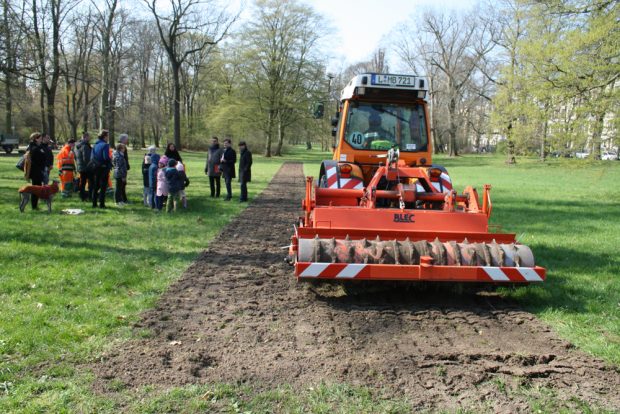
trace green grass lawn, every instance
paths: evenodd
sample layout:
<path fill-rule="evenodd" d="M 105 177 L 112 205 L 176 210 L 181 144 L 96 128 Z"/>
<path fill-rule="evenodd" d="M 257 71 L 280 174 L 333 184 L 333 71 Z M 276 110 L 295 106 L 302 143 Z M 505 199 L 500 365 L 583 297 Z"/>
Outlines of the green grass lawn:
<path fill-rule="evenodd" d="M 503 231 L 517 233 L 518 240 L 532 248 L 538 265 L 548 268 L 547 281 L 542 285 L 520 288 L 506 293 L 549 324 L 562 336 L 584 350 L 620 366 L 620 161 L 592 162 L 580 160 L 551 160 L 544 164 L 534 159 L 520 159 L 516 166 L 505 166 L 503 157 L 481 156 L 469 156 L 456 159 L 442 158 L 436 161 L 445 164 L 459 192 L 468 184 L 481 189 L 484 183 L 492 183 L 493 212 L 491 222 L 502 226 Z"/>
<path fill-rule="evenodd" d="M 191 185 L 188 189 L 189 209 L 172 215 L 156 214 L 141 205 L 140 151 L 133 153 L 128 192 L 132 206 L 95 210 L 75 199 L 55 199 L 53 215 L 28 210 L 20 215 L 16 190 L 25 182 L 14 165 L 18 158 L 0 156 L 0 412 L 117 412 L 119 401 L 92 394 L 91 375 L 80 367 L 106 348 L 131 337 L 131 325 L 187 267 L 226 223 L 245 207 L 241 203 L 209 199 L 203 154 L 184 153 Z M 518 166 L 504 166 L 502 157 L 470 156 L 455 159 L 435 159 L 447 167 L 458 190 L 469 184 L 481 188 L 484 183 L 493 184 L 493 223 L 519 235 L 519 240 L 532 248 L 539 264 L 548 268 L 548 280 L 544 284 L 505 292 L 552 326 L 559 334 L 584 350 L 620 366 L 620 188 L 620 163 L 553 160 L 545 164 L 520 158 Z M 124 396 L 122 402 L 131 412 L 197 412 L 216 408 L 233 412 L 268 412 L 278 406 L 281 412 L 374 412 L 408 412 L 405 402 L 383 400 L 380 394 L 342 384 L 316 386 L 301 393 L 285 388 L 257 394 L 248 388 L 224 384 L 181 388 L 158 394 L 146 388 Z M 283 159 L 266 159 L 255 154 L 250 199 L 263 190 Z M 306 162 L 306 173 L 316 174 L 324 153 L 295 149 L 289 158 Z M 82 207 L 87 213 L 77 216 L 61 215 L 60 209 Z M 239 195 L 237 182 L 233 194 Z"/>

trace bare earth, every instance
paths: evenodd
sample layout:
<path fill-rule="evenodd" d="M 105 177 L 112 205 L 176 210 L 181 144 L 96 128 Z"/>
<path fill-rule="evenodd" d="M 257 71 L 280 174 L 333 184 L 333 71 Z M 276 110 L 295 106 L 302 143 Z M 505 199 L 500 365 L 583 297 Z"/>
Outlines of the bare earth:
<path fill-rule="evenodd" d="M 514 391 L 528 389 L 535 398 L 540 387 L 548 388 L 565 407 L 575 407 L 572 399 L 576 398 L 596 407 L 620 411 L 620 373 L 618 369 L 573 348 L 532 315 L 496 295 L 433 294 L 397 291 L 330 298 L 320 297 L 296 281 L 289 266 L 283 262 L 293 225 L 299 213 L 304 184 L 302 165 L 289 163 L 283 166 L 265 191 L 211 243 L 209 248 L 162 297 L 155 308 L 144 313 L 135 330 L 151 330 L 151 338 L 133 340 L 106 354 L 93 368 L 97 377 L 96 388 L 105 393 L 111 380 L 124 382 L 129 388 L 150 384 L 162 387 L 214 382 L 247 383 L 263 390 L 287 383 L 302 389 L 321 382 L 344 382 L 382 390 L 411 402 L 412 410 L 478 408 L 498 412 L 529 412 L 528 393 Z"/>

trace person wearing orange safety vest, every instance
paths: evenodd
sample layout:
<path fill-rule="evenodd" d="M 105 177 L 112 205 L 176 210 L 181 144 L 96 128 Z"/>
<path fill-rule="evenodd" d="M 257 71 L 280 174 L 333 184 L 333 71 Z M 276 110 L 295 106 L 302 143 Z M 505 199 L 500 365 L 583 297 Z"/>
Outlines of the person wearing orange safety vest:
<path fill-rule="evenodd" d="M 75 166 L 75 155 L 73 151 L 75 144 L 75 139 L 69 139 L 66 144 L 57 155 L 57 167 L 58 167 L 61 184 L 62 197 L 70 197 L 73 191 Z"/>
<path fill-rule="evenodd" d="M 106 192 L 107 194 L 111 194 L 110 195 L 115 193 L 115 188 L 113 185 L 112 178 L 112 174 L 109 174 L 108 177 L 108 186 Z M 109 157 L 111 161 L 113 158 L 113 149 L 114 148 L 110 147 L 109 152 Z"/>

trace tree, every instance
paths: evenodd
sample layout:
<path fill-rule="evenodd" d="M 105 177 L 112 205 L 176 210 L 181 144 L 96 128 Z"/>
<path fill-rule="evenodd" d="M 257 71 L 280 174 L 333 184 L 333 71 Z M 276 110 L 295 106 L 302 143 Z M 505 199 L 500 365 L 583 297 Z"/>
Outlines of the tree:
<path fill-rule="evenodd" d="M 90 71 L 90 64 L 94 51 L 95 31 L 94 24 L 95 20 L 91 8 L 84 14 L 76 14 L 69 25 L 73 28 L 67 47 L 61 44 L 62 60 L 62 74 L 65 81 L 65 109 L 71 132 L 71 138 L 78 139 L 78 127 L 81 121 L 85 131 L 88 131 L 88 106 L 93 102 L 89 97 L 89 92 L 92 87 L 93 80 Z"/>
<path fill-rule="evenodd" d="M 227 34 L 236 17 L 232 18 L 228 17 L 225 10 L 217 10 L 214 1 L 208 0 L 170 0 L 171 11 L 165 12 L 158 7 L 157 0 L 142 0 L 154 16 L 162 45 L 168 57 L 173 83 L 174 144 L 181 149 L 181 113 L 180 109 L 181 93 L 181 87 L 180 74 L 181 66 L 191 56 L 209 47 L 217 45 Z M 189 36 L 193 34 L 202 36 Z"/>
<path fill-rule="evenodd" d="M 265 156 L 270 157 L 272 153 L 272 143 L 276 141 L 275 155 L 280 155 L 287 128 L 303 116 L 309 116 L 309 110 L 313 96 L 319 91 L 324 94 L 324 85 L 315 79 L 326 79 L 317 52 L 318 41 L 321 37 L 321 17 L 310 8 L 295 1 L 257 0 L 255 8 L 254 18 L 241 33 L 240 47 L 244 52 L 243 56 L 246 96 L 254 102 L 251 106 L 256 109 L 251 115 L 255 124 L 265 135 Z"/>
<path fill-rule="evenodd" d="M 22 3 L 21 7 L 15 7 L 10 0 L 2 0 L 1 4 L 2 8 L 2 20 L 3 26 L 0 32 L 0 44 L 2 45 L 0 51 L 0 71 L 3 76 L 2 80 L 4 84 L 4 102 L 5 106 L 4 131 L 6 133 L 12 132 L 15 126 L 13 120 L 13 89 L 15 86 L 15 80 L 21 71 L 18 58 L 24 48 L 24 32 L 22 24 L 23 16 L 24 4 Z"/>
<path fill-rule="evenodd" d="M 61 55 L 60 48 L 62 25 L 68 13 L 75 4 L 75 0 L 32 0 L 30 12 L 32 21 L 32 38 L 36 54 L 40 87 L 41 128 L 54 138 L 56 133 L 55 122 L 56 118 L 55 107 L 56 93 L 61 73 L 60 61 Z"/>
<path fill-rule="evenodd" d="M 110 57 L 111 53 L 113 28 L 118 2 L 118 0 L 105 0 L 104 4 L 105 6 L 103 10 L 98 10 L 99 14 L 99 20 L 103 23 L 98 26 L 99 32 L 101 62 L 101 89 L 99 101 L 99 129 L 110 128 L 112 114 L 110 98 L 110 85 L 111 81 L 110 72 Z M 113 144 L 114 136 L 113 131 L 110 135 Z"/>
<path fill-rule="evenodd" d="M 531 151 L 536 147 L 542 160 L 551 147 L 563 151 L 573 148 L 583 150 L 588 146 L 593 157 L 597 157 L 600 152 L 604 133 L 613 136 L 614 123 L 609 120 L 617 117 L 616 109 L 619 105 L 619 91 L 616 86 L 620 71 L 620 63 L 617 58 L 620 34 L 617 28 L 617 16 L 620 7 L 617 2 L 601 1 L 590 2 L 567 0 L 550 3 L 527 3 L 505 0 L 496 15 L 502 29 L 496 41 L 507 58 L 499 80 L 498 92 L 495 97 L 493 118 L 517 151 Z"/>

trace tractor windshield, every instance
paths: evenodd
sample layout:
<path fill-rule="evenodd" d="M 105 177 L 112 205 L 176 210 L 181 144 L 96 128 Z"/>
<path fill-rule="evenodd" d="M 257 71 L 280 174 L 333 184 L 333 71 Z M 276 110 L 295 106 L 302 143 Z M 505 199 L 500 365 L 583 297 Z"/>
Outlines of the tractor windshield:
<path fill-rule="evenodd" d="M 422 105 L 385 104 L 357 102 L 351 102 L 347 116 L 345 130 L 345 141 L 355 149 L 364 150 L 386 150 L 396 146 L 402 151 L 410 152 L 427 151 L 428 142 L 424 109 Z"/>

